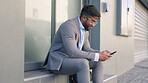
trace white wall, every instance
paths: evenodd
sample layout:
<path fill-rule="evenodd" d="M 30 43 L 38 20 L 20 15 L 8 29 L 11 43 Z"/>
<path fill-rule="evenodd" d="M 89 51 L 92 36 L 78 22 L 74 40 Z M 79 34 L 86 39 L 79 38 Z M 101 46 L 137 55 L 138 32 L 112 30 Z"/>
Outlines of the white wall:
<path fill-rule="evenodd" d="M 0 83 L 23 83 L 24 65 L 24 59 L 23 61 L 24 53 L 24 15 L 25 17 L 24 8 L 24 0 L 0 0 Z"/>
<path fill-rule="evenodd" d="M 117 0 L 101 0 L 101 19 L 100 20 L 101 24 L 100 22 L 101 27 L 100 32 L 101 36 L 100 41 L 100 49 L 103 50 L 117 51 L 117 54 L 116 54 L 109 60 L 105 62 L 104 61 L 105 68 L 104 72 L 110 74 L 115 74 L 119 75 L 132 68 L 133 66 L 134 61 L 133 56 L 134 44 L 134 40 L 133 33 L 132 31 L 132 35 L 128 37 L 118 36 L 116 34 L 116 27 L 117 19 L 116 21 L 117 13 Z M 109 4 L 109 12 L 103 12 L 103 6 L 102 2 L 108 2 Z M 134 23 L 133 23 L 134 21 L 127 26 L 133 29 L 134 27 Z M 135 15 L 133 14 L 134 10 L 133 5 L 135 4 L 130 4 L 132 5 L 131 10 L 132 15 Z M 130 19 L 133 19 L 133 16 L 131 16 Z M 132 2 L 135 0 L 131 0 Z"/>

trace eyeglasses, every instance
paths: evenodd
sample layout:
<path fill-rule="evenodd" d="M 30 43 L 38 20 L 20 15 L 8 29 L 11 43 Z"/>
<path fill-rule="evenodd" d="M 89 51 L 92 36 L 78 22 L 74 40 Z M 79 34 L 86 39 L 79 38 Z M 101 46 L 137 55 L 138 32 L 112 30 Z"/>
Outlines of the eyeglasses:
<path fill-rule="evenodd" d="M 85 17 L 95 26 L 98 22 L 99 21 L 92 21 L 89 17 Z"/>

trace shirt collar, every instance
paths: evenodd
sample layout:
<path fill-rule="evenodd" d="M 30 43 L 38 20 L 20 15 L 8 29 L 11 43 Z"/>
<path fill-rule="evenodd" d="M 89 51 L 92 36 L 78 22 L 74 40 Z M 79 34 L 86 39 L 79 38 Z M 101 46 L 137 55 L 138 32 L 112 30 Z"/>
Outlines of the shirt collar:
<path fill-rule="evenodd" d="M 85 30 L 85 29 L 80 20 L 80 17 L 78 17 L 78 19 L 80 26 L 80 30 Z"/>

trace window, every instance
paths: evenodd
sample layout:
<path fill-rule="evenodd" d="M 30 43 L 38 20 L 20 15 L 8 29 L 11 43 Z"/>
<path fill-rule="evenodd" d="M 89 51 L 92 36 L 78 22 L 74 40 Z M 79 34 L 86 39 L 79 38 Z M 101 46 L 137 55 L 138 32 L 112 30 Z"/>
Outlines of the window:
<path fill-rule="evenodd" d="M 25 18 L 25 70 L 30 70 L 38 68 L 45 58 L 49 49 L 49 47 L 51 43 L 51 0 L 26 0 Z M 34 65 L 34 64 L 38 64 L 39 65 Z"/>
<path fill-rule="evenodd" d="M 25 71 L 38 69 L 42 67 L 42 64 L 46 57 L 50 47 L 52 39 L 54 36 L 54 34 L 62 23 L 68 19 L 73 18 L 79 15 L 83 2 L 83 0 L 26 0 L 26 6 L 25 13 L 26 11 L 25 18 L 25 56 Z"/>
<path fill-rule="evenodd" d="M 81 8 L 82 2 L 82 0 L 57 0 L 56 5 L 56 32 L 57 30 L 62 23 L 68 19 L 75 18 L 73 17 L 79 16 Z"/>
<path fill-rule="evenodd" d="M 133 21 L 131 18 L 131 16 L 133 16 L 132 10 L 133 11 L 134 11 L 133 8 L 132 4 L 130 3 L 133 3 L 133 0 L 117 0 L 117 25 L 116 34 L 122 36 L 127 36 L 125 37 L 133 35 L 132 34 L 132 25 L 131 25 Z"/>

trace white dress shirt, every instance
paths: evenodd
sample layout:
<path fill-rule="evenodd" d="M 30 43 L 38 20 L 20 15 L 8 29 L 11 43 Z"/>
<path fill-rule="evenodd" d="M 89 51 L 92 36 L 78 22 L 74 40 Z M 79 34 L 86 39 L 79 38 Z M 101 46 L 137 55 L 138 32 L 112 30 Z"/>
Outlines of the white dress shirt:
<path fill-rule="evenodd" d="M 81 22 L 79 16 L 78 19 L 80 26 L 80 39 L 78 45 L 78 49 L 81 50 L 82 50 L 82 49 L 84 42 L 85 29 Z M 95 56 L 94 61 L 99 61 L 99 53 L 95 53 Z"/>

